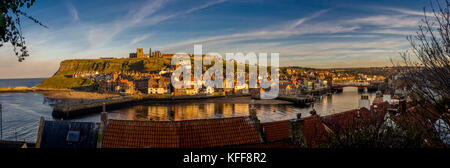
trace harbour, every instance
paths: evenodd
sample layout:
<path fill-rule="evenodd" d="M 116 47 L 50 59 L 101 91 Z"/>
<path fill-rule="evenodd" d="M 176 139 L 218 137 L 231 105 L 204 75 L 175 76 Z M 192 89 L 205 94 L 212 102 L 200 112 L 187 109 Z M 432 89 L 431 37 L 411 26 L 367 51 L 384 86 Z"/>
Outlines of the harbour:
<path fill-rule="evenodd" d="M 179 100 L 175 101 L 167 99 L 166 101 L 144 101 L 134 104 L 130 104 L 109 110 L 107 105 L 107 111 L 110 118 L 115 119 L 133 120 L 150 121 L 176 121 L 197 119 L 220 118 L 242 116 L 248 116 L 250 111 L 248 111 L 251 98 L 247 96 L 242 96 L 238 97 L 220 97 L 197 100 Z M 64 118 L 55 118 L 52 114 L 57 103 L 53 100 L 47 98 L 38 92 L 27 92 L 23 93 L 0 93 L 0 101 L 3 106 L 3 140 L 35 142 L 39 123 L 39 118 L 43 117 L 47 120 L 60 120 Z M 305 107 L 300 107 L 288 101 L 278 100 L 273 100 L 269 101 L 259 100 L 254 101 L 258 116 L 262 122 L 267 122 L 283 120 L 295 118 L 299 112 L 304 116 L 310 116 L 309 112 L 314 108 L 320 115 L 328 115 L 356 108 L 361 94 L 353 87 L 345 87 L 342 93 L 337 93 L 330 95 L 323 95 L 316 100 L 313 105 Z M 67 119 L 68 121 L 93 122 L 98 122 L 100 119 L 100 114 L 102 107 L 94 112 L 81 115 Z M 367 93 L 372 101 L 375 97 L 375 94 L 371 93 Z"/>

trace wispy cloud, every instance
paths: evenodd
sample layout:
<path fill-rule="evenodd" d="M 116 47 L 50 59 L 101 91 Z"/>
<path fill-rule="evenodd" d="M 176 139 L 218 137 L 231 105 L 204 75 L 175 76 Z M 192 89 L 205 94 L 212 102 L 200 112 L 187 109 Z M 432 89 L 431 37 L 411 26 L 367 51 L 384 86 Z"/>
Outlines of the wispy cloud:
<path fill-rule="evenodd" d="M 72 17 L 74 21 L 79 21 L 78 11 L 77 10 L 73 4 L 68 1 L 66 1 L 66 5 L 70 14 Z"/>
<path fill-rule="evenodd" d="M 138 27 L 149 26 L 155 25 L 163 21 L 173 18 L 177 16 L 188 14 L 220 3 L 226 2 L 226 0 L 220 0 L 206 3 L 202 5 L 191 8 L 181 12 L 173 13 L 159 13 L 164 6 L 169 1 L 161 0 L 156 0 L 152 1 L 148 1 L 144 4 L 138 9 L 131 9 L 126 16 L 119 18 L 111 23 L 99 26 L 97 25 L 90 30 L 88 37 L 90 43 L 94 46 L 101 46 L 111 41 L 114 37 L 120 33 L 132 28 Z"/>
<path fill-rule="evenodd" d="M 301 26 L 308 21 L 318 17 L 331 9 L 326 9 L 298 19 L 289 22 L 284 24 L 276 24 L 280 25 L 275 27 L 270 26 L 257 30 L 247 32 L 243 33 L 239 33 L 224 35 L 215 36 L 185 41 L 161 47 L 170 50 L 171 50 L 189 47 L 196 43 L 221 44 L 229 43 L 248 40 L 263 39 L 278 39 L 307 34 L 320 33 L 330 33 L 347 32 L 352 31 L 358 27 L 353 26 L 347 27 L 339 25 L 330 25 L 327 23 L 312 24 Z"/>
<path fill-rule="evenodd" d="M 329 11 L 331 9 L 326 9 L 315 13 L 310 16 L 305 17 L 301 18 L 296 21 L 295 21 L 286 28 L 288 29 L 293 29 L 307 21 L 318 17 L 323 14 Z"/>
<path fill-rule="evenodd" d="M 130 45 L 133 45 L 138 43 L 146 39 L 152 35 L 150 34 L 146 34 L 141 36 L 136 37 L 133 39 L 132 40 L 130 43 Z"/>
<path fill-rule="evenodd" d="M 432 16 L 434 14 L 426 11 L 425 12 L 424 14 L 424 11 L 418 11 L 406 9 L 399 8 L 385 7 L 379 7 L 379 9 L 393 11 L 395 12 L 409 15 L 422 16 L 425 14 L 428 15 L 428 16 Z"/>
<path fill-rule="evenodd" d="M 373 30 L 369 32 L 371 33 L 388 34 L 401 35 L 406 36 L 411 35 L 412 35 L 416 32 L 413 30 L 406 30 L 390 29 L 382 29 L 380 30 Z"/>
<path fill-rule="evenodd" d="M 361 24 L 372 25 L 388 27 L 394 28 L 407 27 L 411 27 L 416 26 L 419 21 L 418 17 L 413 17 L 405 15 L 375 15 L 377 16 L 372 16 L 352 19 L 347 21 L 347 23 L 352 24 Z"/>
<path fill-rule="evenodd" d="M 147 3 L 143 4 L 142 7 L 136 10 L 131 8 L 127 15 L 119 18 L 110 23 L 99 25 L 92 26 L 91 30 L 89 30 L 88 35 L 88 40 L 91 45 L 96 47 L 104 45 L 108 43 L 118 34 L 128 29 L 141 25 L 146 25 L 155 24 L 163 20 L 160 16 L 152 16 L 155 12 L 162 8 L 165 2 L 166 1 L 160 0 L 153 1 L 147 1 Z M 150 18 L 155 21 L 149 23 L 148 20 L 144 21 L 145 18 Z"/>
<path fill-rule="evenodd" d="M 218 4 L 226 2 L 228 0 L 219 0 L 210 2 L 204 4 L 190 9 L 185 12 L 184 13 L 184 14 L 188 14 L 202 9 Z"/>

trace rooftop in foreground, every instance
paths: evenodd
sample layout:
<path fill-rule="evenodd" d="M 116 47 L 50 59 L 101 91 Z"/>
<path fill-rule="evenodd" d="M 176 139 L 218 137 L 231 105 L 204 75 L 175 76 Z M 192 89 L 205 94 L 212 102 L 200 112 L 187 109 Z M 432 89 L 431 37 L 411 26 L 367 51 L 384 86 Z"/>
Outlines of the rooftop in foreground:
<path fill-rule="evenodd" d="M 368 109 L 364 107 L 361 108 L 327 116 L 320 116 L 316 114 L 306 117 L 289 120 L 261 123 L 254 113 L 250 112 L 249 116 L 241 117 L 176 121 L 145 121 L 123 120 L 107 120 L 107 113 L 102 113 L 102 118 L 100 123 L 85 123 L 61 121 L 42 121 L 40 126 L 38 138 L 36 146 L 44 148 L 213 148 L 217 147 L 234 148 L 301 148 L 310 147 L 314 148 L 319 147 L 322 143 L 327 141 L 326 136 L 330 133 L 334 133 L 341 134 L 353 128 L 360 128 L 369 122 L 380 124 L 386 122 L 386 115 L 391 106 L 386 102 L 377 102 L 376 107 L 373 105 Z"/>

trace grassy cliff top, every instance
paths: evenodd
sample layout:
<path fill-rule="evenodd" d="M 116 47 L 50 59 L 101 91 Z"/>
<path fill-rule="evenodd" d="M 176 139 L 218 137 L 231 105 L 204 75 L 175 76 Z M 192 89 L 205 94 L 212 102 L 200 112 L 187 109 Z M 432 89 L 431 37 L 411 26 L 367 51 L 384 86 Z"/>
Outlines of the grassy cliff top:
<path fill-rule="evenodd" d="M 159 70 L 164 67 L 169 66 L 171 60 L 167 58 L 135 58 L 131 59 L 125 58 L 121 58 L 117 59 L 84 59 L 66 60 L 61 62 L 59 69 L 51 78 L 46 79 L 36 86 L 39 88 L 72 89 L 79 90 L 92 90 L 95 83 L 89 79 L 77 78 L 72 78 L 72 75 L 76 72 L 84 72 L 97 71 L 100 73 L 125 72 L 147 72 Z"/>
<path fill-rule="evenodd" d="M 145 72 L 159 70 L 165 66 L 169 66 L 171 60 L 166 58 L 139 58 L 141 59 L 135 58 L 131 59 L 125 58 L 118 59 L 88 59 L 70 60 L 66 60 L 62 62 L 58 71 L 57 74 L 71 75 L 75 72 L 97 71 L 100 73 L 106 73 L 126 71 Z"/>

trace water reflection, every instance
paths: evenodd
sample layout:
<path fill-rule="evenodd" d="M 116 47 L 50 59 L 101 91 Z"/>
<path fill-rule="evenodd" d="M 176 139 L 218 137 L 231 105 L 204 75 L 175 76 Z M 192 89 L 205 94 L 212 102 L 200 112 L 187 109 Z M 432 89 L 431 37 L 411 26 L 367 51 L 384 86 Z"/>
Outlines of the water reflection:
<path fill-rule="evenodd" d="M 164 104 L 144 105 L 140 105 L 128 108 L 111 111 L 109 114 L 109 117 L 115 119 L 138 120 L 145 121 L 149 120 L 156 121 L 173 121 L 190 120 L 210 118 L 219 118 L 241 116 L 247 116 L 249 113 L 249 104 L 226 104 L 204 103 L 191 103 L 189 104 Z"/>
<path fill-rule="evenodd" d="M 158 104 L 152 103 L 130 107 L 127 107 L 109 112 L 109 118 L 115 119 L 138 120 L 169 121 L 175 121 L 214 118 L 245 116 L 249 116 L 249 104 L 223 104 L 198 101 L 186 103 L 174 103 Z M 18 140 L 35 141 L 39 124 L 39 119 L 42 115 L 48 120 L 53 120 L 51 114 L 53 109 L 52 104 L 54 104 L 55 100 L 46 99 L 44 96 L 38 93 L 0 93 L 0 101 L 3 105 L 3 138 L 9 140 L 15 140 L 16 136 Z M 297 107 L 292 105 L 256 104 L 257 115 L 261 122 L 266 122 L 296 118 L 296 114 L 300 113 L 304 116 L 309 116 L 309 113 L 314 107 L 319 115 L 327 115 L 357 108 L 360 95 L 356 88 L 345 88 L 342 93 L 325 96 L 320 100 L 317 101 L 313 107 L 303 108 Z M 70 121 L 97 122 L 100 120 L 100 116 L 99 113 L 87 115 L 74 119 Z M 375 94 L 368 94 L 371 101 L 375 98 Z"/>
<path fill-rule="evenodd" d="M 154 104 L 144 105 L 140 105 L 123 109 L 116 110 L 109 112 L 109 117 L 114 119 L 137 120 L 168 121 L 193 120 L 198 119 L 217 118 L 243 116 L 249 116 L 249 104 L 228 104 L 193 102 L 188 103 Z M 350 88 L 344 88 L 344 92 L 331 95 L 325 95 L 312 106 L 304 108 L 300 108 L 292 105 L 262 104 L 256 104 L 255 107 L 257 110 L 257 115 L 261 122 L 266 122 L 291 119 L 296 117 L 299 112 L 304 116 L 310 116 L 309 112 L 314 108 L 319 115 L 328 115 L 357 108 L 360 95 L 357 88 L 348 87 Z M 370 93 L 366 93 L 372 101 L 375 97 L 375 94 Z"/>
<path fill-rule="evenodd" d="M 165 104 L 145 105 L 141 105 L 123 109 L 116 110 L 109 112 L 109 118 L 116 119 L 132 120 L 151 121 L 174 121 L 189 120 L 213 118 L 222 118 L 242 116 L 249 116 L 249 104 L 227 104 L 205 103 L 192 103 L 190 104 Z M 313 108 L 301 108 L 291 105 L 270 105 L 256 104 L 255 107 L 257 111 L 257 115 L 261 122 L 265 122 L 289 119 L 295 118 L 297 113 L 302 113 L 302 116 L 309 116 L 309 111 Z"/>

